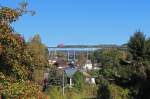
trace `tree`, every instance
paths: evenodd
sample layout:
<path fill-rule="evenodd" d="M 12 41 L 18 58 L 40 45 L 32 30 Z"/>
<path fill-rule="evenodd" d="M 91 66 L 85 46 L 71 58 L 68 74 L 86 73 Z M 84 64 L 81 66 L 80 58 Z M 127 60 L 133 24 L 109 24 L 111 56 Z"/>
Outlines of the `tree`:
<path fill-rule="evenodd" d="M 65 55 L 65 53 L 61 52 L 57 52 L 57 57 L 60 59 L 68 60 L 67 59 Z"/>
<path fill-rule="evenodd" d="M 27 6 L 27 3 L 21 3 L 25 5 L 20 7 L 22 8 L 14 9 L 7 7 L 0 7 L 0 71 L 2 71 L 5 75 L 10 76 L 11 76 L 15 79 L 26 79 L 29 72 L 31 70 L 32 62 L 31 63 L 32 59 L 31 56 L 26 49 L 26 43 L 24 39 L 20 34 L 15 32 L 15 31 L 11 26 L 11 24 L 17 20 L 21 16 L 25 13 L 29 12 L 33 12 L 31 11 L 26 11 L 28 10 L 24 8 Z"/>
<path fill-rule="evenodd" d="M 94 51 L 94 52 L 90 54 L 90 57 L 93 63 L 95 62 L 100 63 L 101 61 L 101 56 L 100 58 L 101 52 L 101 50 L 96 50 L 98 51 Z"/>
<path fill-rule="evenodd" d="M 81 91 L 83 89 L 85 81 L 84 78 L 84 76 L 81 72 L 77 71 L 73 76 L 74 86 L 77 90 Z"/>
<path fill-rule="evenodd" d="M 99 95 L 98 94 L 98 99 L 110 99 L 108 98 L 117 99 L 115 98 L 123 99 L 127 99 L 126 95 L 128 95 L 128 93 L 125 94 L 125 96 L 120 96 L 122 95 L 124 91 L 124 87 L 130 86 L 128 84 L 130 77 L 133 74 L 129 73 L 133 71 L 131 69 L 129 65 L 124 66 L 122 63 L 123 60 L 127 58 L 127 55 L 123 55 L 126 54 L 124 51 L 117 49 L 110 49 L 108 50 L 101 50 L 97 52 L 93 52 L 95 53 L 95 60 L 96 58 L 98 62 L 102 64 L 101 65 L 102 69 L 100 69 L 99 74 L 99 75 L 96 79 L 96 83 L 97 83 L 99 87 L 98 91 Z M 113 87 L 115 88 L 112 88 Z M 116 96 L 113 96 L 114 95 Z"/>
<path fill-rule="evenodd" d="M 32 94 L 36 94 L 40 89 L 40 87 L 36 84 L 32 82 L 29 81 L 28 77 L 30 70 L 31 72 L 33 68 L 32 67 L 33 62 L 32 57 L 28 50 L 27 49 L 27 44 L 24 39 L 20 34 L 16 33 L 14 29 L 12 28 L 11 24 L 19 18 L 24 12 L 27 13 L 28 11 L 23 7 L 16 9 L 14 9 L 6 7 L 0 7 L 0 85 L 1 89 L 0 96 L 1 99 L 1 95 L 7 98 L 12 98 L 13 95 L 13 98 L 17 98 L 20 96 L 18 95 Z"/>
<path fill-rule="evenodd" d="M 55 86 L 62 86 L 63 84 L 63 70 L 56 69 L 58 68 L 54 66 L 53 65 L 50 69 L 49 74 L 49 79 L 48 77 L 49 83 L 50 85 Z M 67 84 L 67 80 L 65 76 L 64 77 L 64 83 Z"/>
<path fill-rule="evenodd" d="M 149 61 L 150 57 L 149 59 L 150 40 L 146 38 L 144 34 L 141 32 L 136 32 L 130 39 L 128 43 L 128 47 L 129 51 L 131 54 L 133 58 L 132 61 L 131 59 L 133 65 L 132 66 L 135 71 L 134 80 L 135 83 L 134 84 L 135 89 L 134 89 L 136 93 L 134 95 L 135 98 L 138 99 L 146 99 L 150 98 L 149 95 L 150 93 L 147 91 L 150 90 L 150 84 L 149 86 L 150 80 L 150 74 L 149 76 L 150 72 L 150 68 L 149 68 L 150 66 Z"/>
<path fill-rule="evenodd" d="M 136 32 L 130 39 L 128 43 L 128 47 L 129 51 L 131 54 L 133 58 L 131 61 L 132 61 L 133 65 L 133 67 L 134 65 L 137 73 L 138 74 L 143 78 L 144 76 L 144 79 L 147 75 L 146 74 L 147 66 L 145 65 L 146 63 L 146 61 L 149 55 L 147 55 L 149 52 L 149 40 L 146 39 L 145 35 L 141 32 Z"/>
<path fill-rule="evenodd" d="M 145 58 L 146 54 L 146 37 L 145 36 L 142 32 L 138 31 L 140 32 L 136 32 L 130 39 L 128 43 L 128 48 L 130 53 L 132 53 L 133 59 L 134 60 L 138 61 L 139 60 L 143 60 Z"/>
<path fill-rule="evenodd" d="M 85 64 L 87 60 L 85 53 L 80 53 L 78 56 L 78 62 L 79 66 L 81 66 L 85 65 Z"/>
<path fill-rule="evenodd" d="M 48 66 L 48 51 L 47 47 L 43 44 L 42 44 L 40 36 L 38 34 L 34 36 L 28 43 L 27 48 L 29 52 L 30 52 L 33 59 L 34 67 L 34 68 L 38 69 L 36 68 L 43 68 L 47 66 Z"/>
<path fill-rule="evenodd" d="M 18 19 L 18 17 L 22 15 L 24 13 L 19 11 L 21 10 L 17 10 L 6 7 L 1 7 L 0 10 L 0 42 L 1 49 L 0 60 L 0 69 L 5 75 L 14 76 L 14 78 L 20 79 L 21 78 L 26 78 L 28 73 L 26 72 L 28 71 L 27 67 L 23 64 L 21 59 L 24 54 L 24 50 L 25 44 L 24 38 L 19 34 L 16 33 L 12 28 L 10 24 Z"/>
<path fill-rule="evenodd" d="M 116 49 L 111 49 L 107 50 L 98 50 L 94 52 L 92 56 L 92 60 L 96 60 L 98 62 L 96 63 L 101 63 L 101 65 L 106 67 L 107 66 L 118 66 L 121 59 L 124 59 L 124 51 L 123 51 Z"/>
<path fill-rule="evenodd" d="M 146 58 L 149 62 L 150 60 L 150 38 L 148 38 L 146 42 Z"/>

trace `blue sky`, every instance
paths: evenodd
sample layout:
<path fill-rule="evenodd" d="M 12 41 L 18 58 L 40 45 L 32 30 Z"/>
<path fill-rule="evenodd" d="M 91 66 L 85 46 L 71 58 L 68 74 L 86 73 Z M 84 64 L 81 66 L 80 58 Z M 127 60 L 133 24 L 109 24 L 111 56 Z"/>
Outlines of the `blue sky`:
<path fill-rule="evenodd" d="M 26 0 L 29 4 L 28 10 L 36 10 L 36 16 L 25 15 L 19 20 L 13 24 L 13 26 L 17 32 L 21 33 L 27 40 L 32 37 L 37 33 L 39 33 L 42 39 L 42 42 L 48 46 L 55 46 L 61 43 L 68 44 L 120 44 L 118 45 L 128 42 L 129 38 L 135 31 L 139 29 L 144 32 L 148 36 L 150 36 L 150 0 Z M 0 5 L 7 6 L 15 8 L 18 7 L 18 3 L 22 0 L 0 0 Z"/>

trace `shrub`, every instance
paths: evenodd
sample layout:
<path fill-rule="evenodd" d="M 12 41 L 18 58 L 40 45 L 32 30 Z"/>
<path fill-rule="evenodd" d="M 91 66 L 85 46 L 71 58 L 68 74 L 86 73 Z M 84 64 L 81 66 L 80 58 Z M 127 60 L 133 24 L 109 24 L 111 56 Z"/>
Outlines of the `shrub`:
<path fill-rule="evenodd" d="M 21 96 L 27 96 L 25 95 L 33 96 L 37 94 L 37 91 L 38 93 L 41 89 L 41 87 L 34 83 L 29 81 L 19 81 L 11 83 L 9 81 L 5 80 L 4 80 L 0 82 L 0 84 L 2 87 L 2 92 L 1 93 L 8 98 L 9 97 L 16 97 L 17 98 Z"/>
<path fill-rule="evenodd" d="M 82 88 L 83 90 L 84 84 L 85 82 L 84 77 L 82 73 L 78 71 L 78 72 L 75 73 L 73 77 L 74 85 L 75 88 L 80 91 Z"/>
<path fill-rule="evenodd" d="M 104 84 L 100 86 L 98 92 L 98 99 L 129 99 L 129 90 L 128 89 L 124 89 L 119 86 L 115 85 L 116 84 L 104 85 Z"/>

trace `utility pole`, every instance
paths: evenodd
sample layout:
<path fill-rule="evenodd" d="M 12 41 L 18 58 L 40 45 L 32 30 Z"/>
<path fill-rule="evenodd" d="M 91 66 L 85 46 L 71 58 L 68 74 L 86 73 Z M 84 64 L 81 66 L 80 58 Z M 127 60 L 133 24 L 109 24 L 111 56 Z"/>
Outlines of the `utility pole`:
<path fill-rule="evenodd" d="M 65 93 L 64 92 L 65 87 L 64 82 L 64 68 L 63 71 L 63 97 Z"/>
<path fill-rule="evenodd" d="M 88 52 L 88 48 L 87 51 L 87 61 L 89 59 Z"/>
<path fill-rule="evenodd" d="M 74 49 L 74 62 L 76 59 L 76 54 Z"/>
<path fill-rule="evenodd" d="M 48 49 L 49 55 L 49 59 L 51 59 L 51 49 L 50 48 Z"/>
<path fill-rule="evenodd" d="M 72 78 L 70 76 L 70 86 L 69 86 L 71 89 L 72 85 Z"/>
<path fill-rule="evenodd" d="M 70 57 L 69 53 L 69 49 L 68 52 L 68 60 L 69 62 L 69 57 Z"/>
<path fill-rule="evenodd" d="M 54 56 L 56 60 L 57 58 L 57 49 L 55 47 L 54 52 L 55 53 Z"/>

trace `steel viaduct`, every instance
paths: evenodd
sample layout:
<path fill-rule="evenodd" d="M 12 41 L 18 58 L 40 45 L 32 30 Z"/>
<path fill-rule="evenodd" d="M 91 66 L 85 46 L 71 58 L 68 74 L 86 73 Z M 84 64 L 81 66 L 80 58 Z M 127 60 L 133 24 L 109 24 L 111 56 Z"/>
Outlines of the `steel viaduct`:
<path fill-rule="evenodd" d="M 61 44 L 56 47 L 48 47 L 49 55 L 50 58 L 55 58 L 58 52 L 62 52 L 65 53 L 65 54 L 67 57 L 69 61 L 71 55 L 75 61 L 76 57 L 76 55 L 80 52 L 84 52 L 84 53 L 86 52 L 87 59 L 88 59 L 89 53 L 94 51 L 97 50 L 102 50 L 117 49 L 126 51 L 127 50 L 127 46 L 125 45 L 120 45 L 122 46 L 116 45 L 65 45 Z"/>

